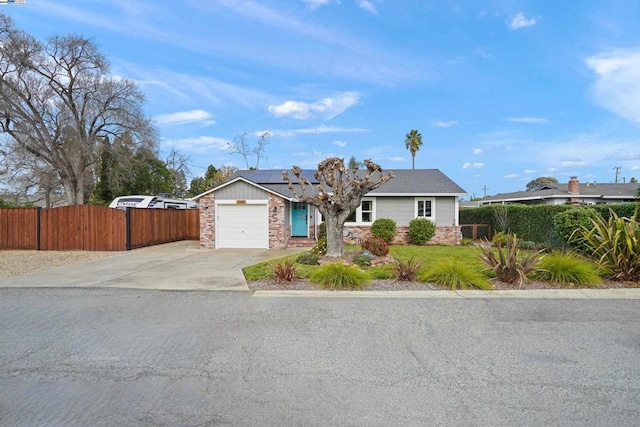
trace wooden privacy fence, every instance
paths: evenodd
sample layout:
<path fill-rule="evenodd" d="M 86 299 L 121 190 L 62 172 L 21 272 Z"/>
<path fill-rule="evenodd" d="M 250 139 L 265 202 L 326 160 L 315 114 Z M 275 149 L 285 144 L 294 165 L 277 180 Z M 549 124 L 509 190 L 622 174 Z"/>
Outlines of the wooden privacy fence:
<path fill-rule="evenodd" d="M 0 248 L 19 249 L 36 249 L 36 245 L 38 240 L 38 224 L 37 226 L 38 214 L 37 209 L 15 208 L 0 208 Z"/>
<path fill-rule="evenodd" d="M 149 209 L 127 209 L 127 211 L 92 205 L 76 205 L 42 210 L 38 208 L 22 208 L 0 209 L 0 249 L 74 250 L 97 251 L 119 251 L 182 240 L 199 240 L 199 210 Z"/>

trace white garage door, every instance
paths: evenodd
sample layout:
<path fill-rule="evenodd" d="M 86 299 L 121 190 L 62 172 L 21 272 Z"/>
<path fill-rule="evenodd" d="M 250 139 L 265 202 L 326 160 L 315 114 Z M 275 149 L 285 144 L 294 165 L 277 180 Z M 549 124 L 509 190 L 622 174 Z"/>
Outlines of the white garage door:
<path fill-rule="evenodd" d="M 217 209 L 215 229 L 216 235 L 216 248 L 268 248 L 268 212 L 266 204 L 220 204 L 215 208 Z"/>

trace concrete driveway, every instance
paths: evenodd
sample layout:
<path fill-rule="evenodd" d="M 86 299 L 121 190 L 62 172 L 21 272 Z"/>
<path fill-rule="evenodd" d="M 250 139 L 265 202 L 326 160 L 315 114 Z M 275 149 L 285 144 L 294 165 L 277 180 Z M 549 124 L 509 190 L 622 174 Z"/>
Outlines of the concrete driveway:
<path fill-rule="evenodd" d="M 200 249 L 197 241 L 182 241 L 124 252 L 113 256 L 91 261 L 47 269 L 23 275 L 0 279 L 0 287 L 90 287 L 174 290 L 249 290 L 241 268 L 260 262 L 299 252 L 297 248 L 282 250 L 248 249 L 228 249 L 212 250 Z"/>

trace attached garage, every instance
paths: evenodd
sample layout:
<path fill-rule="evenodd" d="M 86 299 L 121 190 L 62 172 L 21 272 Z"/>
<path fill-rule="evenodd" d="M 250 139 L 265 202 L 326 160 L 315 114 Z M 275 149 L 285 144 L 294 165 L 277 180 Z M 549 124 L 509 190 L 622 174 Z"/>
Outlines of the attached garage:
<path fill-rule="evenodd" d="M 223 203 L 216 203 L 216 211 L 215 236 L 216 248 L 269 248 L 268 217 L 268 206 L 266 202 L 260 201 L 256 203 L 229 204 Z"/>

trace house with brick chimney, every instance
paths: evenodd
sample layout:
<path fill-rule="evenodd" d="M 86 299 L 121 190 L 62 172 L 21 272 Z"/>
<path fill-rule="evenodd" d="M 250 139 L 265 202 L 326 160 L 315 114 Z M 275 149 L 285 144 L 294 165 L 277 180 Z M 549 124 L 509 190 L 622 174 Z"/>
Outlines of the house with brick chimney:
<path fill-rule="evenodd" d="M 636 197 L 640 183 L 604 183 L 590 182 L 580 183 L 577 176 L 572 176 L 566 184 L 548 184 L 536 191 L 523 191 L 508 193 L 502 193 L 486 197 L 478 203 L 482 206 L 497 204 L 547 204 L 558 205 L 565 204 L 580 205 L 617 204 L 634 202 L 639 199 Z"/>

